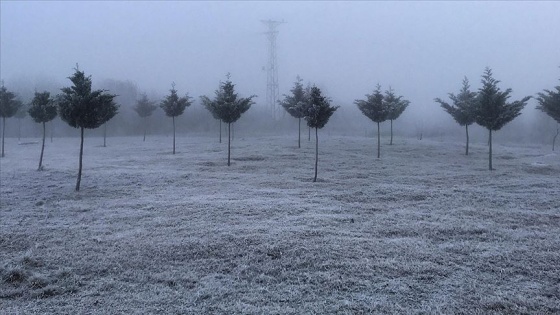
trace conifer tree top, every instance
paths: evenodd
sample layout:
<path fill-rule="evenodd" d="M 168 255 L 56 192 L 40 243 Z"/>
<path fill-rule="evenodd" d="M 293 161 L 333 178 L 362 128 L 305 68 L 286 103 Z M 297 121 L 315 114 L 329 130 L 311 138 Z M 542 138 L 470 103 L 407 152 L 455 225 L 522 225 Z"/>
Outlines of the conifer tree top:
<path fill-rule="evenodd" d="M 304 109 L 305 117 L 308 126 L 312 128 L 318 128 L 320 129 L 324 127 L 332 115 L 340 106 L 331 106 L 329 99 L 322 95 L 321 91 L 318 87 L 314 86 L 310 88 L 309 99 Z"/>
<path fill-rule="evenodd" d="M 396 120 L 404 111 L 410 103 L 409 101 L 402 98 L 402 96 L 396 96 L 392 88 L 389 88 L 389 90 L 385 91 L 384 101 L 386 105 L 388 111 L 388 115 L 387 119 L 392 120 Z"/>
<path fill-rule="evenodd" d="M 475 122 L 474 111 L 476 104 L 476 99 L 477 93 L 470 91 L 470 87 L 468 79 L 465 77 L 463 80 L 463 84 L 459 94 L 456 95 L 452 93 L 448 94 L 450 99 L 452 100 L 453 104 L 450 104 L 438 98 L 434 100 L 439 103 L 444 110 L 448 112 L 455 120 L 460 126 L 470 125 Z"/>
<path fill-rule="evenodd" d="M 305 91 L 301 82 L 304 81 L 297 75 L 296 81 L 293 88 L 291 89 L 292 95 L 284 95 L 284 100 L 278 101 L 283 108 L 294 118 L 304 118 L 304 112 L 302 111 L 303 103 L 307 102 L 307 99 Z"/>
<path fill-rule="evenodd" d="M 147 117 L 152 115 L 153 111 L 157 109 L 157 107 L 153 101 L 150 101 L 145 93 L 142 93 L 140 98 L 137 102 L 136 106 L 133 108 L 141 118 Z"/>
<path fill-rule="evenodd" d="M 246 112 L 254 103 L 252 99 L 257 95 L 253 95 L 246 98 L 240 98 L 235 91 L 235 86 L 230 79 L 228 74 L 226 82 L 220 82 L 219 88 L 215 92 L 215 96 L 214 100 L 210 100 L 207 96 L 200 96 L 203 104 L 212 114 L 216 118 L 221 120 L 225 123 L 232 123 L 238 120 L 244 112 Z"/>
<path fill-rule="evenodd" d="M 190 106 L 192 103 L 191 99 L 187 93 L 184 97 L 180 98 L 177 93 L 177 91 L 175 88 L 175 83 L 172 83 L 172 88 L 170 89 L 170 93 L 162 102 L 160 106 L 163 109 L 167 116 L 171 117 L 175 117 L 183 114 L 185 108 Z"/>
<path fill-rule="evenodd" d="M 97 128 L 102 125 L 116 115 L 118 111 L 118 106 L 113 100 L 116 95 L 106 93 L 104 90 L 92 90 L 92 84 L 91 77 L 86 77 L 83 71 L 79 71 L 76 67 L 74 74 L 69 78 L 73 84 L 72 86 L 63 88 L 61 93 L 58 98 L 59 114 L 62 120 L 68 123 L 71 127 L 92 129 Z"/>
<path fill-rule="evenodd" d="M 363 114 L 370 119 L 376 123 L 380 123 L 388 119 L 389 112 L 388 108 L 384 105 L 384 97 L 381 91 L 381 86 L 378 84 L 375 91 L 371 94 L 366 94 L 366 100 L 355 100 L 354 104 L 355 103 Z"/>
<path fill-rule="evenodd" d="M 33 120 L 38 123 L 44 123 L 50 121 L 56 117 L 57 113 L 57 108 L 55 103 L 51 97 L 49 92 L 45 91 L 41 93 L 36 92 L 32 101 L 31 106 L 28 111 Z"/>
<path fill-rule="evenodd" d="M 497 85 L 500 81 L 493 78 L 491 69 L 487 67 L 485 70 L 481 80 L 482 84 L 477 97 L 477 103 L 475 107 L 475 121 L 480 125 L 491 130 L 498 130 L 521 114 L 521 110 L 522 110 L 531 96 L 528 96 L 519 101 L 515 101 L 510 103 L 507 102 L 512 91 L 510 88 L 502 92 Z"/>
<path fill-rule="evenodd" d="M 553 118 L 556 122 L 560 123 L 560 86 L 556 86 L 554 90 L 544 90 L 544 92 L 538 93 L 537 100 L 539 104 L 537 108 Z"/>
<path fill-rule="evenodd" d="M 22 102 L 17 99 L 17 95 L 6 88 L 2 82 L 0 89 L 0 117 L 8 118 L 14 116 L 19 110 L 23 106 Z"/>

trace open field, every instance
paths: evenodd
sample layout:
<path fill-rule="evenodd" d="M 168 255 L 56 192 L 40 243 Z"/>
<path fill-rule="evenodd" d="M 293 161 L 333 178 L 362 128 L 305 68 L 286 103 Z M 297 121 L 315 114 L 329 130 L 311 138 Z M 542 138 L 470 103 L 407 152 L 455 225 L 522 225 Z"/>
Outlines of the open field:
<path fill-rule="evenodd" d="M 144 144 L 139 137 L 108 138 L 108 148 L 101 147 L 102 138 L 86 138 L 81 192 L 74 192 L 78 164 L 79 138 L 57 138 L 45 148 L 44 171 L 36 171 L 40 150 L 39 138 L 19 145 L 16 139 L 6 139 L 6 157 L 1 159 L 0 222 L 0 314 L 152 314 L 507 314 L 560 314 L 560 156 L 543 145 L 494 145 L 494 172 L 487 171 L 487 147 L 482 144 L 471 145 L 471 156 L 464 156 L 464 143 L 397 138 L 392 147 L 382 138 L 381 159 L 376 159 L 374 138 L 328 136 L 320 133 L 319 181 L 313 184 L 314 143 L 304 140 L 300 150 L 294 137 L 236 138 L 232 145 L 232 167 L 226 167 L 227 143 L 218 144 L 216 137 L 179 136 L 176 155 L 171 155 L 171 137 L 149 137 Z"/>

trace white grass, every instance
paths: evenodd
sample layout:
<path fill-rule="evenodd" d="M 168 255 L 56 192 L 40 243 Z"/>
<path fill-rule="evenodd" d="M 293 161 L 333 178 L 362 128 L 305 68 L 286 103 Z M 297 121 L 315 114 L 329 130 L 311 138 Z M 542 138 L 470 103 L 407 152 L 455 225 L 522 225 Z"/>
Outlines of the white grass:
<path fill-rule="evenodd" d="M 463 143 L 396 138 L 392 147 L 383 139 L 381 160 L 375 158 L 375 139 L 320 135 L 319 181 L 313 184 L 314 143 L 305 141 L 299 150 L 296 137 L 236 138 L 232 145 L 232 167 L 226 167 L 227 143 L 218 144 L 216 137 L 179 136 L 176 155 L 171 155 L 171 137 L 148 138 L 145 143 L 138 137 L 108 138 L 108 148 L 101 147 L 102 138 L 86 138 L 81 192 L 73 192 L 77 173 L 79 142 L 78 138 L 57 138 L 45 148 L 44 171 L 36 171 L 41 144 L 18 145 L 16 139 L 6 139 L 6 157 L 0 160 L 0 314 L 60 313 L 65 314 L 153 313 L 170 314 L 454 314 L 560 314 L 560 156 L 551 152 L 548 145 L 495 145 L 494 172 L 487 171 L 487 146 L 472 144 L 470 156 L 463 156 Z"/>

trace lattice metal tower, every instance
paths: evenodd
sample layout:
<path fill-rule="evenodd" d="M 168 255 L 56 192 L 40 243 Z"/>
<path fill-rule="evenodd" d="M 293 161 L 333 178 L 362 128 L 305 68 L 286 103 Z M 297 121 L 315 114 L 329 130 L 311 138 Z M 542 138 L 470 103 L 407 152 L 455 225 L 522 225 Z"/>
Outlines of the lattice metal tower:
<path fill-rule="evenodd" d="M 269 41 L 268 58 L 268 63 L 266 68 L 267 72 L 267 105 L 270 109 L 273 118 L 276 119 L 277 115 L 278 107 L 277 103 L 279 96 L 278 73 L 277 57 L 276 48 L 276 40 L 278 33 L 277 29 L 278 25 L 285 23 L 284 21 L 261 20 L 261 22 L 267 25 L 268 29 L 265 33 Z"/>

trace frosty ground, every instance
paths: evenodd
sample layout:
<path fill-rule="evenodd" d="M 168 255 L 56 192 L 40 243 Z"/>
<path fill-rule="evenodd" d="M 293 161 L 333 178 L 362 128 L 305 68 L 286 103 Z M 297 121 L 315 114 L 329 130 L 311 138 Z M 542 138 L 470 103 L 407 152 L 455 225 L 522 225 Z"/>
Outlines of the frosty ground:
<path fill-rule="evenodd" d="M 180 135 L 176 155 L 171 155 L 172 137 L 149 137 L 145 143 L 138 137 L 109 138 L 106 148 L 99 137 L 86 138 L 81 192 L 74 192 L 78 162 L 79 138 L 55 138 L 52 144 L 47 139 L 43 172 L 36 171 L 40 149 L 40 139 L 6 139 L 6 157 L 1 159 L 0 274 L 0 309 L 2 314 L 116 314 L 355 314 L 366 313 L 413 314 L 560 314 L 560 156 L 551 151 L 550 145 L 494 144 L 494 172 L 487 169 L 487 145 L 475 142 L 466 157 L 462 141 L 398 138 L 391 147 L 383 137 L 381 159 L 375 159 L 375 140 L 367 137 L 320 136 L 319 181 L 313 184 L 314 142 L 303 141 L 301 150 L 293 137 L 238 137 L 232 142 L 232 167 L 226 167 L 227 143 L 219 144 L 215 136 Z"/>

